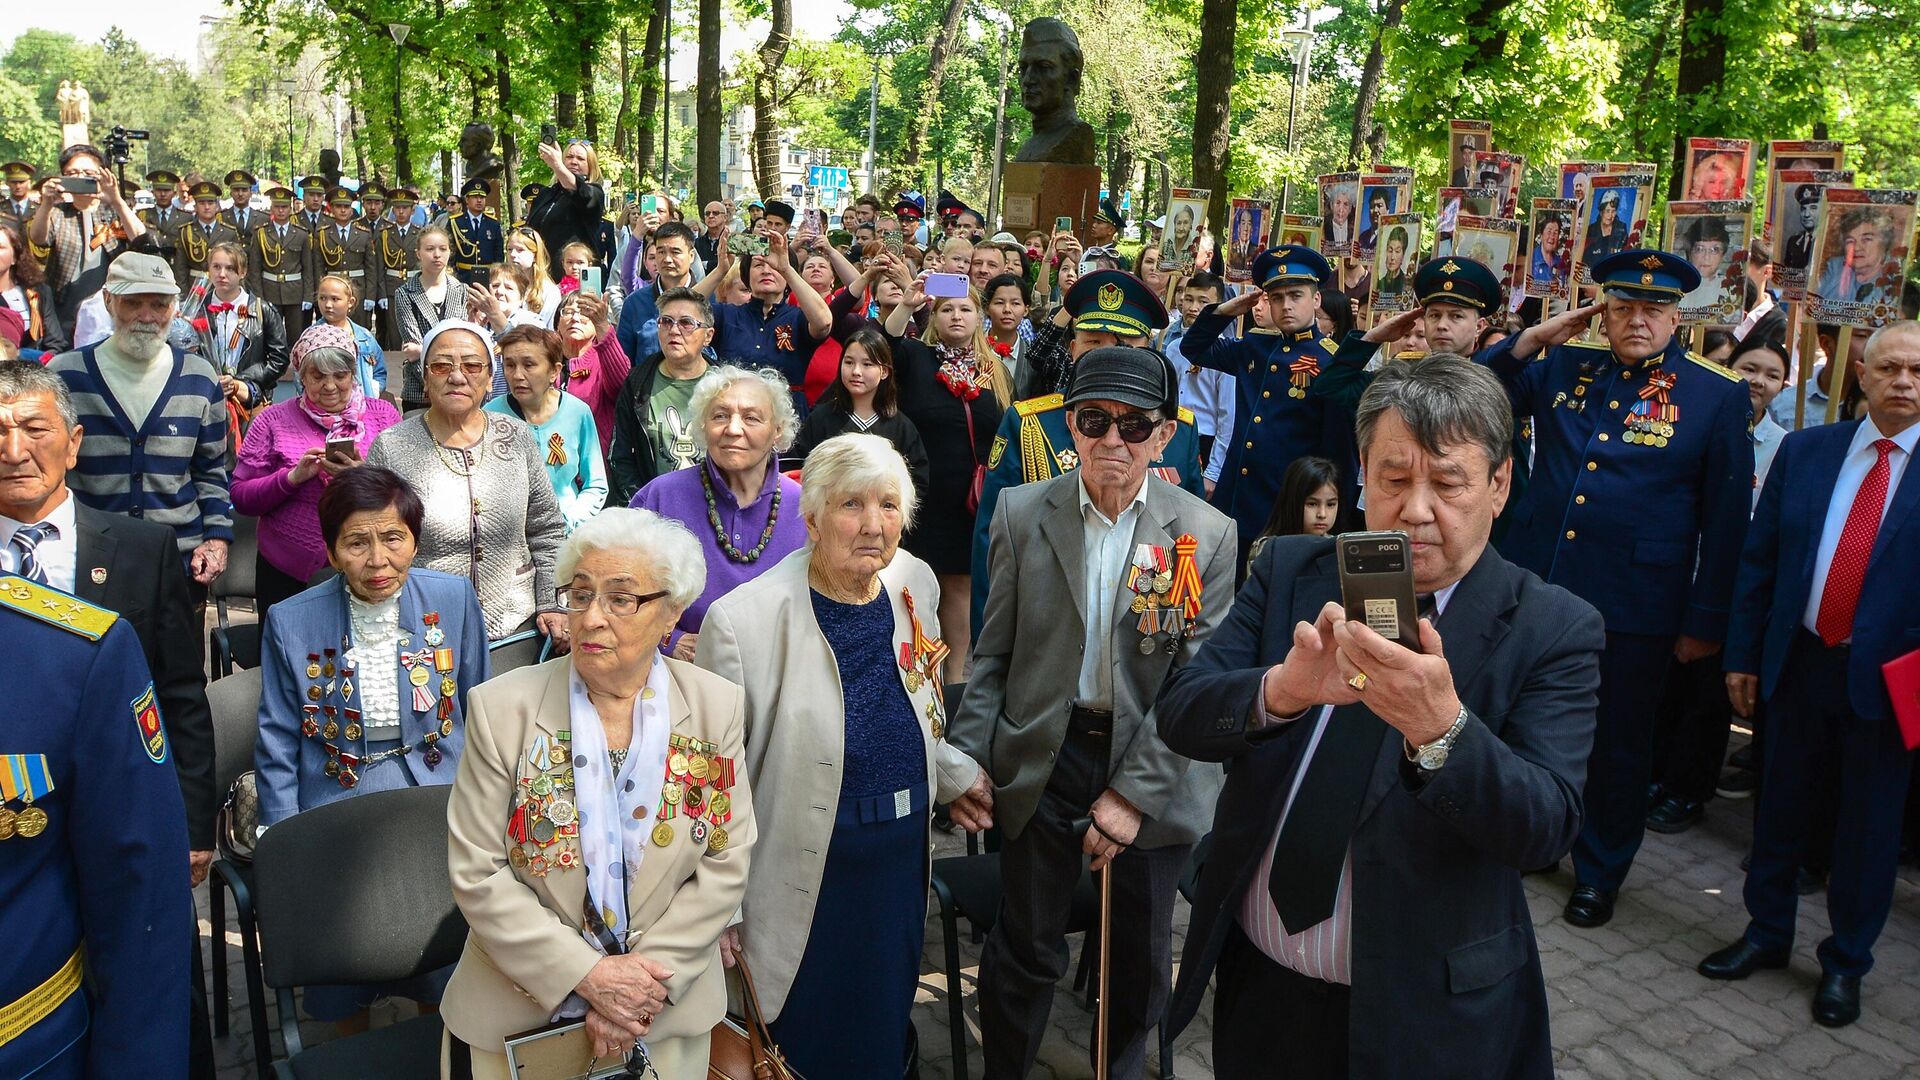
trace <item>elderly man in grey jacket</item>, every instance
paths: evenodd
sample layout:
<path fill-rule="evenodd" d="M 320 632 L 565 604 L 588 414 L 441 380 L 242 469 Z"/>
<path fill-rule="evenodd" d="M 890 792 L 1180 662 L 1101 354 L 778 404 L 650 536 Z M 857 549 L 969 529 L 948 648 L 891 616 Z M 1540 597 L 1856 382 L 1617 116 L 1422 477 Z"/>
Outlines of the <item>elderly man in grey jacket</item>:
<path fill-rule="evenodd" d="M 1149 470 L 1174 435 L 1179 381 L 1171 363 L 1150 350 L 1116 345 L 1083 356 L 1067 396 L 1079 468 L 1052 480 L 1007 491 L 990 526 L 990 586 L 972 674 L 948 737 L 985 767 L 994 784 L 991 808 L 957 802 L 955 820 L 974 825 L 990 814 L 1002 830 L 1003 907 L 984 952 L 980 984 L 985 1076 L 1024 1078 L 1038 1051 L 1056 983 L 1067 970 L 1066 921 L 1085 857 L 1112 874 L 1107 1056 L 1115 1079 L 1142 1076 L 1148 1035 L 1162 1013 L 1169 992 L 1171 915 L 1176 887 L 1194 843 L 1207 828 L 1222 772 L 1172 753 L 1158 736 L 1151 703 L 1171 670 L 1191 658 L 1231 605 L 1237 536 L 1232 520 Z"/>

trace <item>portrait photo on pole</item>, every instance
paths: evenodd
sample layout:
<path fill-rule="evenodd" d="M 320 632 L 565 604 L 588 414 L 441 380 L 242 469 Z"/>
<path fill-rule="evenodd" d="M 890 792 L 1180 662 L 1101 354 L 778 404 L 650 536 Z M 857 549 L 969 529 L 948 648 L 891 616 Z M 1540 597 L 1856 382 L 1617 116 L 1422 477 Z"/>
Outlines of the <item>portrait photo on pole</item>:
<path fill-rule="evenodd" d="M 1591 284 L 1588 268 L 1598 261 L 1621 251 L 1637 246 L 1644 231 L 1653 181 L 1653 173 L 1609 173 L 1591 177 L 1588 196 L 1579 220 L 1581 231 L 1576 243 L 1576 284 Z"/>
<path fill-rule="evenodd" d="M 1267 246 L 1266 237 L 1271 230 L 1272 203 L 1248 198 L 1233 198 L 1230 203 L 1228 227 L 1228 243 L 1225 256 L 1228 281 L 1235 283 L 1250 283 L 1252 260 Z"/>
<path fill-rule="evenodd" d="M 1902 284 L 1911 253 L 1916 204 L 1920 197 L 1916 190 L 1827 187 L 1822 192 L 1815 246 L 1816 272 L 1807 299 L 1807 314 L 1818 322 L 1872 329 L 1898 319 Z"/>
<path fill-rule="evenodd" d="M 1370 305 L 1375 316 L 1410 310 L 1417 305 L 1417 297 L 1412 286 L 1413 271 L 1419 261 L 1424 220 L 1424 214 L 1417 212 L 1384 214 L 1380 220 L 1380 239 L 1373 259 Z"/>
<path fill-rule="evenodd" d="M 1745 198 L 1751 169 L 1752 140 L 1695 137 L 1688 139 L 1683 164 L 1682 192 L 1686 201 L 1725 201 Z"/>
<path fill-rule="evenodd" d="M 1359 232 L 1356 237 L 1352 252 L 1356 257 L 1371 258 L 1376 246 L 1381 219 L 1401 208 L 1403 193 L 1401 176 L 1390 173 L 1369 173 L 1360 178 Z"/>
<path fill-rule="evenodd" d="M 1499 281 L 1503 294 L 1511 289 L 1516 279 L 1514 265 L 1518 242 L 1519 225 L 1517 220 L 1506 218 L 1485 218 L 1462 214 L 1456 227 L 1454 243 L 1454 258 L 1463 257 L 1485 266 Z"/>
<path fill-rule="evenodd" d="M 1358 231 L 1357 227 L 1360 174 L 1356 172 L 1322 174 L 1318 179 L 1322 222 L 1321 231 L 1322 241 L 1318 251 L 1324 256 L 1345 256 L 1351 254 Z"/>
<path fill-rule="evenodd" d="M 1765 166 L 1767 174 L 1765 215 L 1762 237 L 1772 252 L 1778 237 L 1776 226 L 1781 220 L 1780 173 L 1790 170 L 1841 170 L 1844 166 L 1844 143 L 1836 140 L 1775 140 L 1768 143 L 1768 155 Z"/>
<path fill-rule="evenodd" d="M 1281 214 L 1277 245 L 1298 245 L 1319 251 L 1322 241 L 1323 217 L 1315 215 Z"/>
<path fill-rule="evenodd" d="M 1160 266 L 1163 272 L 1187 270 L 1194 265 L 1197 242 L 1205 225 L 1211 193 L 1209 189 L 1173 188 L 1171 194 L 1160 244 Z"/>
<path fill-rule="evenodd" d="M 1478 151 L 1473 156 L 1473 164 L 1476 175 L 1472 186 L 1497 188 L 1501 193 L 1501 204 L 1496 216 L 1513 217 L 1516 213 L 1519 187 L 1523 179 L 1525 158 L 1521 154 L 1490 151 Z"/>
<path fill-rule="evenodd" d="M 1772 245 L 1775 267 L 1774 284 L 1786 302 L 1806 300 L 1812 268 L 1823 192 L 1828 188 L 1852 188 L 1855 174 L 1851 170 L 1789 169 L 1776 174 L 1776 194 L 1769 199 Z"/>
<path fill-rule="evenodd" d="M 1537 197 L 1532 200 L 1531 225 L 1531 248 L 1525 290 L 1526 296 L 1566 299 L 1571 272 L 1575 216 L 1578 207 L 1577 200 Z"/>
<path fill-rule="evenodd" d="M 1442 187 L 1437 193 L 1433 255 L 1439 257 L 1453 253 L 1453 233 L 1460 216 L 1495 217 L 1502 193 L 1496 188 L 1482 188 Z"/>
<path fill-rule="evenodd" d="M 1679 314 L 1682 324 L 1720 325 L 1737 322 L 1743 311 L 1745 265 L 1753 218 L 1753 202 L 1744 200 L 1673 201 L 1667 205 L 1665 249 L 1688 261 L 1700 274 L 1700 284 L 1680 299 Z"/>
<path fill-rule="evenodd" d="M 1476 178 L 1473 156 L 1478 151 L 1493 149 L 1491 123 L 1485 120 L 1455 119 L 1449 121 L 1449 186 L 1472 187 Z"/>

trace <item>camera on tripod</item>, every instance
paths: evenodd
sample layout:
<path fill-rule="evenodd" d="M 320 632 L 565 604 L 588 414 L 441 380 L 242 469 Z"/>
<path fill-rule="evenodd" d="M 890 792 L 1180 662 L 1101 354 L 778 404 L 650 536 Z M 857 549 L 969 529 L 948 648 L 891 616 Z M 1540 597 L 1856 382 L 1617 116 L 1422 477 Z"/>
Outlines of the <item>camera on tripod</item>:
<path fill-rule="evenodd" d="M 150 136 L 149 130 L 141 129 L 129 129 L 121 125 L 115 125 L 108 137 L 106 149 L 110 165 L 117 166 L 128 164 L 131 156 L 131 141 L 147 141 Z"/>

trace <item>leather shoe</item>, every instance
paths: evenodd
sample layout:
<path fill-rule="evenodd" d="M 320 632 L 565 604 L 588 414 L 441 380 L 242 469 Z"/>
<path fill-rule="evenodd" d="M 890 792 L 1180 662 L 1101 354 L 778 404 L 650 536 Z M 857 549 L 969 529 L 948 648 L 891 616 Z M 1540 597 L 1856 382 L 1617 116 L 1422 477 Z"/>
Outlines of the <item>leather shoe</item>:
<path fill-rule="evenodd" d="M 1770 949 L 1757 946 L 1743 936 L 1738 941 L 1711 954 L 1697 965 L 1697 970 L 1701 975 L 1718 980 L 1743 980 L 1755 971 L 1764 968 L 1785 968 L 1791 956 L 1787 949 Z"/>
<path fill-rule="evenodd" d="M 1704 818 L 1704 803 L 1669 794 L 1649 811 L 1645 820 L 1646 829 L 1663 834 L 1678 834 L 1686 831 Z"/>
<path fill-rule="evenodd" d="M 1567 922 L 1574 926 L 1582 928 L 1594 928 L 1605 925 L 1613 917 L 1616 893 L 1587 885 L 1577 885 L 1564 908 L 1563 914 Z"/>
<path fill-rule="evenodd" d="M 1831 1028 L 1847 1026 L 1857 1020 L 1860 1014 L 1860 977 L 1824 973 L 1812 1003 L 1812 1016 L 1819 1025 Z"/>

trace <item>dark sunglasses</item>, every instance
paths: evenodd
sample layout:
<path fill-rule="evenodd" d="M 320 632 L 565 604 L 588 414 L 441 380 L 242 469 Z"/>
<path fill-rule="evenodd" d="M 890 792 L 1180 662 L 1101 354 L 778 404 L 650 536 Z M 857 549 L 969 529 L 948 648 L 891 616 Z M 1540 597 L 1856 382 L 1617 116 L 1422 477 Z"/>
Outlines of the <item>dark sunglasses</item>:
<path fill-rule="evenodd" d="M 1102 409 L 1089 407 L 1076 411 L 1074 417 L 1076 431 L 1089 439 L 1098 440 L 1105 436 L 1110 427 L 1117 425 L 1123 441 L 1132 444 L 1142 443 L 1150 438 L 1160 423 L 1146 412 L 1131 412 L 1116 416 Z"/>

